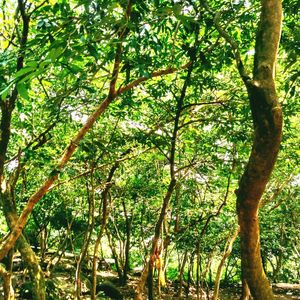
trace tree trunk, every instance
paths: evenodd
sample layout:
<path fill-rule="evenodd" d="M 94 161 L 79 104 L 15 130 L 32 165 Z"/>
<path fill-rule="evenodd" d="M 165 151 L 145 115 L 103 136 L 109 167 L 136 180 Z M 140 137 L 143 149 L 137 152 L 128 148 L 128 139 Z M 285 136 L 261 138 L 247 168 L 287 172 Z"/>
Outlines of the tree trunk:
<path fill-rule="evenodd" d="M 188 269 L 188 283 L 187 281 L 188 285 L 186 291 L 186 296 L 187 298 L 190 290 L 191 285 L 195 285 L 194 279 L 193 276 L 194 260 L 194 253 L 191 253 Z"/>
<path fill-rule="evenodd" d="M 23 234 L 22 233 L 17 242 L 17 248 L 21 254 L 22 258 L 25 262 L 29 270 L 30 277 L 32 281 L 33 287 L 33 300 L 45 300 L 46 298 L 46 290 L 44 276 L 43 272 L 40 266 L 36 256 L 30 245 L 26 240 Z"/>
<path fill-rule="evenodd" d="M 9 300 L 14 300 L 14 292 L 12 288 L 11 280 L 11 276 L 10 272 L 9 272 L 5 269 L 4 265 L 0 264 L 0 277 L 2 277 L 3 283 L 3 285 L 4 299 Z"/>
<path fill-rule="evenodd" d="M 29 270 L 30 277 L 33 285 L 33 300 L 42 300 L 46 299 L 45 291 L 46 291 L 43 271 L 40 266 L 37 258 L 34 252 L 29 244 L 26 240 L 22 233 L 17 242 L 16 246 L 20 253 L 25 263 Z M 1 198 L 3 202 L 3 210 L 8 224 L 11 230 L 13 228 L 15 223 L 17 220 L 17 216 L 15 204 L 14 199 L 13 191 L 9 184 L 6 185 L 6 190 L 1 192 Z"/>
<path fill-rule="evenodd" d="M 254 128 L 254 139 L 251 154 L 243 175 L 239 183 L 239 187 L 237 191 L 237 209 L 240 228 L 241 246 L 241 252 L 243 275 L 255 300 L 265 300 L 274 299 L 272 291 L 263 269 L 260 251 L 260 238 L 258 212 L 260 200 L 267 184 L 276 161 L 281 140 L 282 126 L 282 111 L 276 93 L 274 79 L 276 55 L 277 53 L 281 30 L 281 20 L 282 14 L 281 1 L 275 0 L 262 0 L 261 14 L 259 27 L 257 32 L 254 63 L 253 80 L 244 80 L 248 92 Z"/>
<path fill-rule="evenodd" d="M 88 204 L 89 204 L 87 228 L 84 235 L 84 238 L 79 258 L 77 262 L 75 278 L 75 289 L 76 297 L 77 299 L 81 299 L 81 271 L 83 262 L 86 257 L 88 253 L 88 248 L 90 243 L 92 232 L 94 228 L 95 218 L 94 219 L 95 207 L 95 193 L 94 188 L 93 171 L 91 174 L 91 191 L 89 190 L 89 186 L 87 183 Z"/>
<path fill-rule="evenodd" d="M 108 176 L 106 180 L 106 184 L 101 196 L 102 198 L 102 205 L 100 205 L 100 207 L 102 206 L 102 212 L 99 211 L 100 221 L 101 227 L 100 225 L 99 233 L 96 240 L 94 247 L 93 259 L 92 272 L 92 282 L 91 295 L 91 299 L 94 300 L 96 299 L 97 274 L 98 264 L 98 259 L 99 259 L 98 255 L 102 237 L 105 231 L 106 226 L 109 215 L 109 192 L 112 185 L 111 181 L 112 181 L 114 174 L 119 166 L 120 162 L 117 160 L 112 167 L 109 172 Z M 131 148 L 122 153 L 122 154 L 120 158 L 124 157 L 132 151 Z"/>
<path fill-rule="evenodd" d="M 220 283 L 222 272 L 223 267 L 226 260 L 229 256 L 231 253 L 233 244 L 237 237 L 239 233 L 239 228 L 237 228 L 230 240 L 230 235 L 226 244 L 223 256 L 220 263 L 218 267 L 216 276 L 215 283 L 214 291 L 213 300 L 217 300 L 219 295 L 219 291 Z M 228 247 L 227 245 L 228 243 Z"/>
<path fill-rule="evenodd" d="M 146 262 L 145 266 L 140 278 L 140 282 L 138 283 L 136 287 L 136 291 L 135 300 L 142 300 L 144 299 L 143 292 L 145 284 L 147 280 L 149 269 L 149 264 L 150 263 Z"/>
<path fill-rule="evenodd" d="M 153 263 L 154 263 L 156 259 L 156 255 L 158 250 L 158 246 L 159 238 L 163 221 L 167 212 L 167 208 L 174 189 L 176 184 L 176 180 L 172 179 L 169 184 L 168 190 L 165 196 L 163 202 L 163 206 L 162 204 L 160 215 L 155 227 L 155 232 L 154 236 L 152 240 L 152 246 L 150 254 L 150 257 L 146 264 L 146 265 L 143 271 L 139 282 L 137 286 L 137 290 L 136 299 L 143 299 L 143 292 L 145 284 L 148 277 L 148 284 L 150 279 L 151 280 L 150 287 L 148 287 L 148 291 L 151 295 L 149 296 L 153 295 L 152 291 L 149 291 L 152 287 L 152 274 L 149 273 L 152 272 L 153 268 Z"/>
<path fill-rule="evenodd" d="M 202 290 L 200 289 L 201 281 L 201 262 L 200 245 L 200 241 L 197 242 L 196 251 L 196 288 L 197 300 L 201 298 L 202 300 Z M 200 294 L 201 292 L 201 296 Z"/>
<path fill-rule="evenodd" d="M 130 243 L 131 237 L 132 217 L 132 210 L 129 218 L 128 214 L 125 201 L 123 198 L 122 204 L 125 218 L 126 228 L 126 235 L 125 248 L 125 252 L 124 265 L 122 282 L 121 282 L 123 285 L 126 284 L 128 275 L 128 271 L 130 270 Z"/>
<path fill-rule="evenodd" d="M 188 255 L 188 251 L 186 250 L 184 254 L 183 260 L 181 265 L 180 268 L 179 278 L 179 282 L 178 297 L 181 297 L 183 284 L 184 280 L 183 279 L 185 266 L 187 261 Z"/>
<path fill-rule="evenodd" d="M 242 279 L 242 294 L 240 300 L 249 300 L 251 296 L 250 295 L 250 291 L 247 283 L 245 279 Z"/>
<path fill-rule="evenodd" d="M 118 255 L 116 248 L 117 248 L 116 243 L 115 243 L 111 233 L 110 232 L 107 227 L 106 232 L 106 233 L 108 240 L 108 241 L 112 254 L 113 257 L 115 262 L 115 266 L 118 274 L 119 282 L 121 283 L 123 276 L 122 260 L 121 255 Z"/>

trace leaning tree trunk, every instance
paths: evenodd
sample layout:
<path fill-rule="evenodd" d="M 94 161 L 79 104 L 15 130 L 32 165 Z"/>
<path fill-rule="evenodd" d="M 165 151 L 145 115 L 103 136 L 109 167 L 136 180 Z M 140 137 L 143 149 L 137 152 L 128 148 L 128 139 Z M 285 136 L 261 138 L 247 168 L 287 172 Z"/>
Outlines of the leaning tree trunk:
<path fill-rule="evenodd" d="M 256 38 L 253 79 L 244 80 L 247 87 L 252 115 L 254 128 L 254 139 L 251 154 L 243 175 L 239 183 L 239 187 L 237 191 L 237 209 L 240 228 L 241 246 L 241 252 L 243 275 L 249 287 L 251 294 L 255 300 L 265 300 L 274 299 L 273 293 L 263 268 L 260 251 L 260 238 L 258 212 L 259 210 L 259 203 L 276 161 L 281 140 L 282 128 L 282 111 L 276 93 L 274 79 L 276 57 L 277 53 L 281 30 L 281 22 L 282 14 L 281 1 L 277 0 L 261 0 L 261 16 Z"/>
<path fill-rule="evenodd" d="M 42 300 L 46 299 L 46 291 L 45 284 L 44 275 L 37 258 L 29 243 L 27 241 L 22 233 L 16 244 L 16 246 L 20 253 L 23 260 L 28 268 L 31 281 L 32 281 L 33 288 L 32 290 L 33 294 L 32 296 L 34 300 Z M 13 189 L 8 183 L 6 189 L 6 190 L 1 192 L 1 197 L 3 204 L 3 211 L 10 229 L 12 228 L 17 220 L 17 215 L 14 198 Z"/>

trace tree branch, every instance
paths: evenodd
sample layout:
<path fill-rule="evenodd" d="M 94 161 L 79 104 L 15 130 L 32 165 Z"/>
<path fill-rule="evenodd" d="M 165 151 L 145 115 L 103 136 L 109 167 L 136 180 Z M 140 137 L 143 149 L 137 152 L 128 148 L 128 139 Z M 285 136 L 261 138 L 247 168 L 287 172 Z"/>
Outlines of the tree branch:
<path fill-rule="evenodd" d="M 222 28 L 219 22 L 221 16 L 221 12 L 218 12 L 214 15 L 213 22 L 216 28 L 220 35 L 221 36 L 229 43 L 233 51 L 235 58 L 237 67 L 240 75 L 243 81 L 246 83 L 251 79 L 250 74 L 249 75 L 245 68 L 239 51 L 237 42 Z M 206 0 L 202 0 L 202 3 L 205 9 L 211 13 L 213 13 Z"/>

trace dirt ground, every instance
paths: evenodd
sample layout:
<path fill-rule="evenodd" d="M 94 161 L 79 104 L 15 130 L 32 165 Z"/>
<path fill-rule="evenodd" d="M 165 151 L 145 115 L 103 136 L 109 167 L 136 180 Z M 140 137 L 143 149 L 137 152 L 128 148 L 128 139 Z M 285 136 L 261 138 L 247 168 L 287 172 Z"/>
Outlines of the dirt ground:
<path fill-rule="evenodd" d="M 47 293 L 48 295 L 47 300 L 68 300 L 75 299 L 74 294 L 74 283 L 73 275 L 75 274 L 73 268 L 60 269 L 59 272 L 55 272 L 51 278 L 46 278 L 47 282 L 51 282 L 50 291 L 48 285 Z M 110 282 L 114 284 L 124 296 L 124 299 L 134 299 L 135 291 L 135 287 L 139 278 L 136 276 L 129 276 L 128 284 L 125 286 L 118 286 L 117 274 L 112 271 L 98 271 L 98 282 Z M 300 284 L 291 284 L 281 283 L 273 286 L 273 289 L 276 296 L 275 300 L 291 300 L 300 299 Z M 177 296 L 177 286 L 169 283 L 163 290 L 162 288 L 161 296 L 156 299 L 160 299 L 170 300 L 175 299 L 197 299 L 196 291 L 195 287 L 191 287 L 187 296 L 183 290 L 181 298 Z M 233 287 L 220 290 L 220 300 L 238 300 L 240 293 L 240 287 Z M 20 296 L 20 287 L 22 284 L 21 279 L 15 278 L 13 280 L 15 284 L 16 299 L 24 300 L 33 298 L 29 294 L 25 296 Z M 89 294 L 90 283 L 87 276 L 82 278 L 82 291 L 85 295 L 82 299 L 86 300 L 90 299 Z M 198 299 L 205 300 L 213 299 L 212 298 L 213 291 L 202 291 L 202 295 Z M 106 294 L 99 292 L 97 299 L 113 299 L 105 296 Z M 0 281 L 0 300 L 5 300 L 3 296 L 2 285 Z M 51 289 L 55 288 L 55 294 Z"/>

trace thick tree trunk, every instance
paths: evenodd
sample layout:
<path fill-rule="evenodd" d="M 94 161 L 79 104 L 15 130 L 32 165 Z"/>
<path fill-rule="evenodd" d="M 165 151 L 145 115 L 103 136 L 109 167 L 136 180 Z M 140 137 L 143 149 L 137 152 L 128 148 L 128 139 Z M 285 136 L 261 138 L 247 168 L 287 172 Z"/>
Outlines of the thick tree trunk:
<path fill-rule="evenodd" d="M 30 245 L 22 234 L 19 238 L 17 242 L 17 248 L 21 254 L 22 258 L 27 266 L 29 270 L 30 277 L 32 281 L 33 287 L 33 300 L 45 300 L 46 298 L 46 290 L 44 276 L 43 272 L 40 266 L 36 256 Z"/>
<path fill-rule="evenodd" d="M 281 0 L 261 0 L 261 14 L 256 36 L 253 78 L 249 75 L 244 67 L 241 55 L 236 42 L 222 27 L 219 22 L 221 14 L 215 14 L 213 21 L 218 32 L 228 43 L 232 47 L 235 57 L 239 73 L 247 88 L 251 107 L 254 130 L 254 139 L 252 149 L 249 160 L 239 184 L 239 188 L 237 191 L 237 209 L 240 228 L 242 267 L 242 272 L 254 299 L 273 299 L 272 291 L 264 272 L 260 255 L 259 224 L 258 217 L 259 203 L 276 161 L 281 139 L 282 125 L 282 112 L 276 95 L 274 79 L 276 58 L 278 49 L 281 32 L 282 14 L 282 7 Z M 213 13 L 206 1 L 203 0 L 204 7 L 209 11 Z"/>
<path fill-rule="evenodd" d="M 249 300 L 251 296 L 250 295 L 250 291 L 248 285 L 246 281 L 247 280 L 243 278 L 242 281 L 242 292 L 240 300 Z"/>
<path fill-rule="evenodd" d="M 253 76 L 253 80 L 244 80 L 248 92 L 252 114 L 254 129 L 254 139 L 251 154 L 243 175 L 239 183 L 239 187 L 237 191 L 237 209 L 240 228 L 242 267 L 242 273 L 249 287 L 251 294 L 255 300 L 265 300 L 274 299 L 271 288 L 268 281 L 263 268 L 260 251 L 260 238 L 258 212 L 260 200 L 267 184 L 276 161 L 281 140 L 282 126 L 282 114 L 280 105 L 277 98 L 274 80 L 276 58 L 281 30 L 281 20 L 282 14 L 281 1 L 275 0 L 262 0 L 260 23 L 257 32 Z"/>

